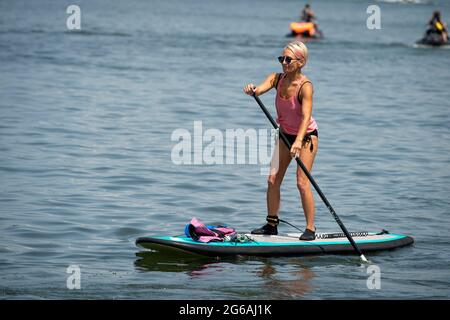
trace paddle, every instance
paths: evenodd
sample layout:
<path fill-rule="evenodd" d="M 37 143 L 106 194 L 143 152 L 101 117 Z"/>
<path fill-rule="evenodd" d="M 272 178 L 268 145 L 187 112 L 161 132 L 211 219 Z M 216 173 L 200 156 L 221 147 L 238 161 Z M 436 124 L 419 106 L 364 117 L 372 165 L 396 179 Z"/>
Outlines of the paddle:
<path fill-rule="evenodd" d="M 368 261 L 361 251 L 348 231 L 345 226 L 340 219 L 323 193 L 309 172 L 300 159 L 297 156 L 295 159 L 297 163 L 305 174 L 319 195 L 322 200 L 325 204 L 347 238 L 353 247 L 360 257 L 363 262 L 368 262 Z M 271 123 L 274 128 L 277 129 L 279 128 L 277 124 L 269 112 L 259 98 L 254 93 L 253 95 L 254 98 Z M 281 138 L 290 151 L 291 148 L 291 144 L 281 130 L 279 130 L 279 134 Z"/>

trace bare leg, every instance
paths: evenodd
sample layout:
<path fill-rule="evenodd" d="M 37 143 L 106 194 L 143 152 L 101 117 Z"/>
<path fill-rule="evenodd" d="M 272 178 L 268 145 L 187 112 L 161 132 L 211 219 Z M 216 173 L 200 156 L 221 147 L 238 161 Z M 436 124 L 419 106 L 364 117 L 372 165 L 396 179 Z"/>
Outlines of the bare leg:
<path fill-rule="evenodd" d="M 276 143 L 278 143 L 278 147 L 274 153 L 271 164 L 271 170 L 270 174 L 268 178 L 267 201 L 267 205 L 268 215 L 273 216 L 277 216 L 280 208 L 281 195 L 280 197 L 280 187 L 289 164 L 292 159 L 289 151 L 283 142 L 280 140 Z"/>
<path fill-rule="evenodd" d="M 307 223 L 306 228 L 310 229 L 311 231 L 315 231 L 314 219 L 315 213 L 315 206 L 313 194 L 311 188 L 310 182 L 300 167 L 298 165 L 297 172 L 297 186 L 299 190 L 301 198 L 302 205 Z M 313 166 L 314 160 L 318 150 L 318 138 L 314 136 L 311 136 L 312 141 L 313 145 L 313 152 L 310 151 L 310 146 L 311 142 L 302 144 L 302 149 L 300 154 L 300 158 L 303 163 L 309 172 L 311 172 Z"/>

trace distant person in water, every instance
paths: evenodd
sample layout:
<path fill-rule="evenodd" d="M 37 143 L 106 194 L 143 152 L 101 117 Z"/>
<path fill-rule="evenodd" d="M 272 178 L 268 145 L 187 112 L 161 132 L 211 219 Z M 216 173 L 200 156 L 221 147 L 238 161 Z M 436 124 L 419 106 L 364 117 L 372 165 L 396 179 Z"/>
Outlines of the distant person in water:
<path fill-rule="evenodd" d="M 306 4 L 301 13 L 301 21 L 306 22 L 314 22 L 314 21 L 316 18 L 314 13 L 311 8 L 309 4 Z"/>
<path fill-rule="evenodd" d="M 436 33 L 442 36 L 442 39 L 445 43 L 448 39 L 448 32 L 446 24 L 441 19 L 441 15 L 440 11 L 434 11 L 431 19 L 428 24 L 429 28 L 427 32 L 427 34 L 434 33 Z"/>
<path fill-rule="evenodd" d="M 315 34 L 318 30 L 321 38 L 322 35 L 318 28 L 318 26 L 316 20 L 316 16 L 314 12 L 312 10 L 310 5 L 306 4 L 302 11 L 300 16 L 301 22 L 307 23 L 311 23 L 313 24 L 314 30 L 310 30 L 308 31 L 306 36 L 309 37 L 313 37 Z"/>

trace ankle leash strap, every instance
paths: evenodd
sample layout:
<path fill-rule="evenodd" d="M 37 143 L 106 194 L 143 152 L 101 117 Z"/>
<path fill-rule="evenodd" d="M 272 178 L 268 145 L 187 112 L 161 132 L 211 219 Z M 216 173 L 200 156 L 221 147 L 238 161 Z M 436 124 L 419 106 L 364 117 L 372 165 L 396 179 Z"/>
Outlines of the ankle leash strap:
<path fill-rule="evenodd" d="M 279 224 L 279 220 L 278 217 L 274 216 L 267 216 L 266 221 L 270 223 L 276 224 L 277 225 Z"/>

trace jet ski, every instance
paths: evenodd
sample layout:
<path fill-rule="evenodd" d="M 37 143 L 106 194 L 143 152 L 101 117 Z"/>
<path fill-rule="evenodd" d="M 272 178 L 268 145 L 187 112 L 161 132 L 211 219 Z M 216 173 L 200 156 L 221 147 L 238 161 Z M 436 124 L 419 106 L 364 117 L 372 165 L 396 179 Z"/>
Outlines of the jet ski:
<path fill-rule="evenodd" d="M 319 39 L 323 38 L 323 34 L 321 30 L 318 29 L 317 24 L 316 24 L 312 22 L 291 22 L 290 27 L 291 33 L 287 35 L 293 37 L 299 37 L 306 40 L 311 39 Z"/>
<path fill-rule="evenodd" d="M 442 36 L 440 33 L 431 31 L 427 31 L 422 39 L 418 40 L 416 43 L 417 45 L 434 47 L 438 47 L 450 45 L 450 40 L 444 41 Z"/>

